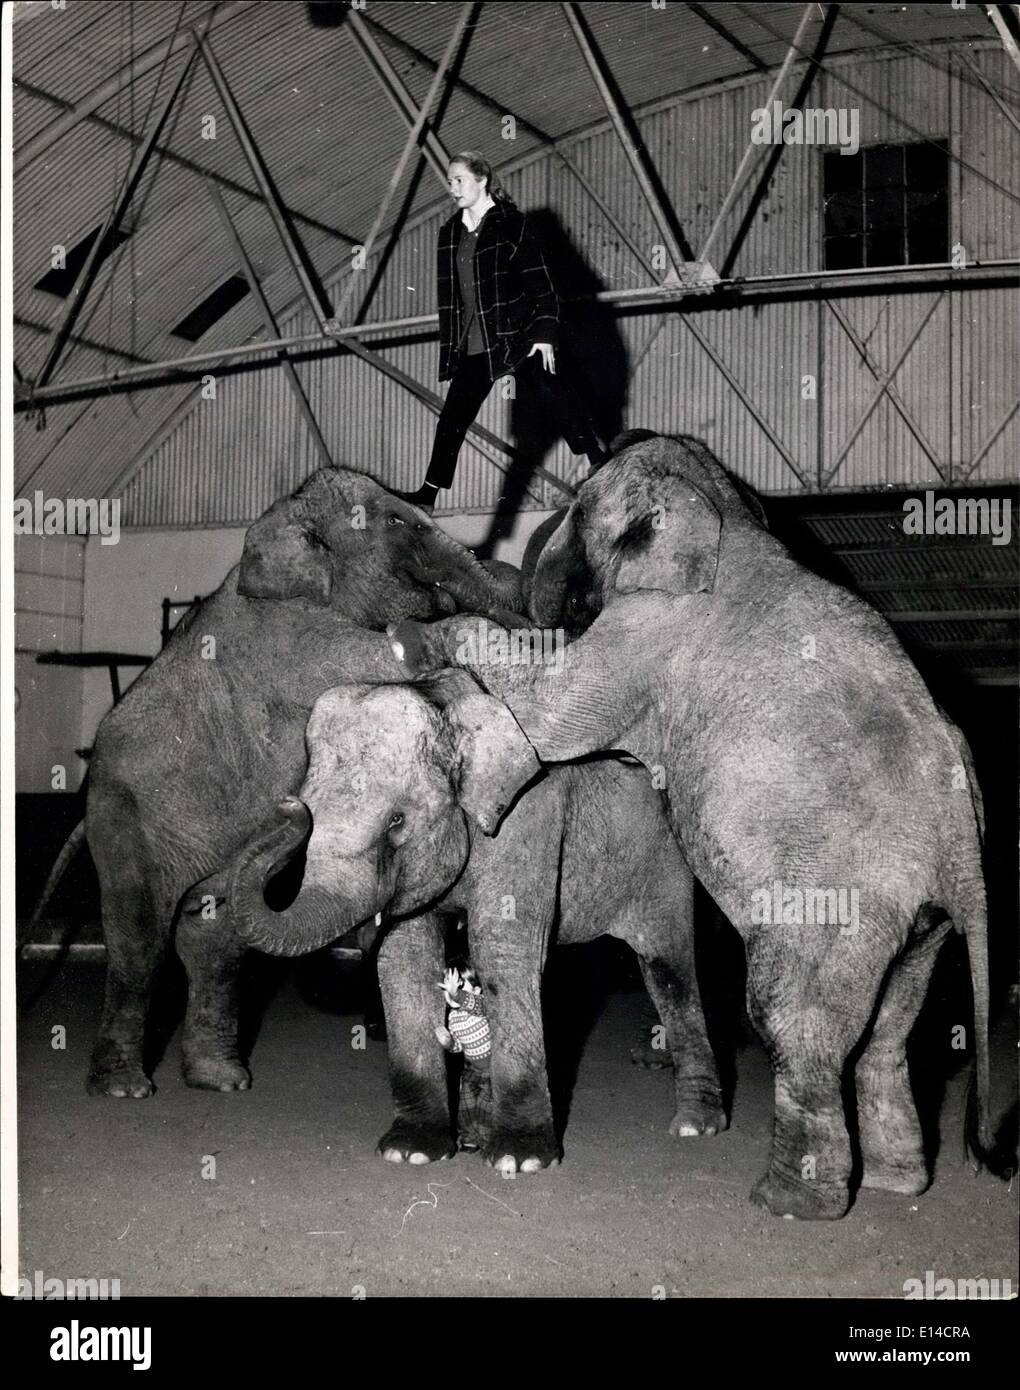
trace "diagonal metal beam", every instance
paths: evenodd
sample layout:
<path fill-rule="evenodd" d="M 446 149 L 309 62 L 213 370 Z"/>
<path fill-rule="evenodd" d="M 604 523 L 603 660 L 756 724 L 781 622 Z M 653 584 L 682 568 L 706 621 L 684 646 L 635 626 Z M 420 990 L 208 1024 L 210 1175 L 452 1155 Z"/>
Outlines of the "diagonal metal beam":
<path fill-rule="evenodd" d="M 777 169 L 786 147 L 783 142 L 768 149 L 762 171 L 720 269 L 721 276 L 725 278 L 731 275 L 737 258 L 755 219 Z M 805 70 L 791 104 L 792 110 L 802 110 L 820 67 L 820 61 L 826 52 L 840 6 L 832 3 L 824 13 L 822 26 L 815 45 L 811 63 Z M 800 29 L 790 46 L 790 54 L 800 50 Z"/>
<path fill-rule="evenodd" d="M 802 50 L 801 55 L 806 61 L 838 85 L 846 88 L 872 108 L 895 120 L 919 141 L 935 146 L 937 142 L 935 137 L 927 130 L 912 124 L 903 113 L 884 103 L 867 90 L 851 81 L 844 71 L 833 72 L 807 51 Z M 1014 203 L 1020 203 L 1020 195 L 1000 182 L 976 165 L 951 152 L 950 157 L 958 166 L 986 184 Z M 778 40 L 787 41 L 763 16 L 763 6 L 755 7 L 754 22 Z M 748 7 L 740 4 L 743 13 Z"/>
<path fill-rule="evenodd" d="M 1020 407 L 1020 399 L 1011 405 L 1000 422 L 995 428 L 964 470 L 960 481 L 965 482 L 976 470 L 980 463 L 996 442 Z"/>
<path fill-rule="evenodd" d="M 160 134 L 192 69 L 195 56 L 191 54 L 147 138 L 137 153 L 124 185 L 110 213 L 99 234 L 95 239 L 76 282 L 62 321 L 57 329 L 48 354 L 34 385 L 43 388 L 52 376 L 85 303 L 86 298 L 99 270 L 106 245 L 132 200 Z"/>
<path fill-rule="evenodd" d="M 281 335 L 281 330 L 258 277 L 257 273 L 232 220 L 221 193 L 211 180 L 206 185 L 208 193 L 225 232 L 232 245 L 240 267 L 260 307 L 266 327 L 278 339 Z M 278 355 L 298 406 L 324 464 L 332 466 L 334 461 L 295 367 L 284 348 Z"/>
<path fill-rule="evenodd" d="M 890 379 L 884 388 L 890 401 L 937 472 L 946 480 L 947 474 L 940 462 L 936 451 L 909 410 Z M 830 300 L 825 300 L 826 304 L 876 382 L 882 382 L 883 375 L 868 352 L 867 348 L 844 312 Z"/>
<path fill-rule="evenodd" d="M 171 39 L 160 41 L 136 56 L 113 75 L 89 91 L 62 117 L 54 121 L 14 152 L 14 168 L 16 176 L 42 156 L 82 121 L 90 116 L 111 98 L 178 52 L 191 46 L 194 41 L 194 29 L 187 28 L 178 31 Z M 202 17 L 208 29 L 218 27 L 253 7 L 251 0 L 235 0 L 234 3 L 214 5 Z M 15 86 L 20 85 L 15 77 Z"/>
<path fill-rule="evenodd" d="M 347 349 L 395 382 L 401 385 L 437 415 L 443 410 L 444 400 L 423 384 L 378 354 L 366 349 L 356 338 L 349 338 L 344 345 Z M 474 422 L 468 431 L 468 435 L 476 445 L 502 472 L 509 472 L 507 465 L 493 456 L 491 450 L 495 449 L 512 459 L 518 458 L 517 451 L 495 434 Z M 575 490 L 555 474 L 541 466 L 528 463 L 532 474 L 542 478 L 567 496 L 573 497 Z"/>
<path fill-rule="evenodd" d="M 408 122 L 413 122 L 417 114 L 417 105 L 381 50 L 373 34 L 357 9 L 351 7 L 346 16 L 349 32 L 366 61 L 378 78 L 399 114 Z M 447 185 L 447 170 L 450 157 L 436 134 L 426 125 L 424 133 L 423 150 L 428 163 L 446 190 Z"/>
<path fill-rule="evenodd" d="M 610 71 L 577 4 L 569 0 L 564 0 L 561 8 L 582 54 L 664 243 L 675 275 L 681 279 L 685 263 L 693 258 L 688 247 L 681 244 L 683 235 L 672 209 L 666 204 L 644 155 L 633 135 L 623 110 L 614 93 Z"/>
<path fill-rule="evenodd" d="M 148 365 L 152 359 L 113 346 L 100 340 L 87 337 L 79 333 L 72 333 L 69 339 L 70 344 L 89 349 L 101 355 L 117 358 L 136 365 Z M 13 314 L 13 325 L 46 337 L 52 337 L 52 325 L 45 324 L 18 314 Z"/>
<path fill-rule="evenodd" d="M 402 152 L 393 170 L 385 193 L 369 232 L 363 243 L 363 253 L 366 258 L 370 255 L 412 154 L 419 145 L 421 135 L 450 66 L 461 45 L 468 27 L 477 8 L 476 0 L 465 1 L 424 100 L 410 125 Z M 335 314 L 336 320 L 341 324 L 358 280 L 358 272 L 351 270 Z M 390 242 L 399 233 L 402 222 L 398 219 L 390 235 Z M 357 317 L 363 314 L 367 305 L 367 296 L 361 305 Z"/>
<path fill-rule="evenodd" d="M 575 161 L 546 131 L 515 111 L 512 102 L 501 101 L 458 75 L 450 78 L 454 87 L 500 117 L 512 112 L 519 129 L 534 137 L 541 145 L 552 153 L 573 176 L 610 225 L 654 281 L 656 273 L 650 261 L 621 220 L 616 215 Z M 381 36 L 382 40 L 425 68 L 435 71 L 438 65 L 429 55 L 389 30 L 375 19 L 361 15 L 360 20 L 373 32 Z"/>
<path fill-rule="evenodd" d="M 159 159 L 200 177 L 212 179 L 221 189 L 234 193 L 260 205 L 264 203 L 258 191 L 174 151 L 164 144 L 157 144 L 153 152 Z M 293 208 L 288 208 L 288 213 L 292 220 L 312 230 L 353 245 L 358 244 L 361 239 L 340 228 L 332 226 Z M 94 113 L 82 115 L 82 120 L 135 145 L 142 144 L 143 136 L 116 121 Z M 72 103 L 24 79 L 18 79 L 17 87 L 33 97 L 66 111 L 74 110 Z"/>
<path fill-rule="evenodd" d="M 953 60 L 962 54 L 962 50 L 955 50 L 944 65 L 934 57 L 931 50 L 926 48 L 920 43 L 898 37 L 891 31 L 871 20 L 866 23 L 859 16 L 860 5 L 850 5 L 844 11 L 844 20 L 887 46 L 911 54 L 933 70 L 948 78 L 954 77 Z M 984 45 L 984 40 L 969 41 L 972 51 L 976 46 L 980 52 Z M 974 88 L 975 84 L 959 73 L 963 81 Z"/>
<path fill-rule="evenodd" d="M 688 315 L 682 313 L 677 316 L 680 323 L 693 337 L 721 374 L 804 489 L 810 490 L 807 477 L 800 469 L 788 450 L 736 377 L 699 328 L 693 323 Z"/>
<path fill-rule="evenodd" d="M 197 34 L 194 40 L 212 80 L 217 93 L 225 108 L 253 176 L 265 201 L 275 227 L 321 332 L 325 331 L 328 318 L 332 311 L 328 298 L 318 284 L 317 272 L 306 252 L 221 67 L 206 36 Z"/>
<path fill-rule="evenodd" d="M 1000 96 L 988 82 L 978 67 L 964 50 L 960 50 L 958 55 L 969 69 L 973 72 L 978 81 L 1003 115 L 1016 131 L 1020 134 L 1020 120 L 1006 105 Z"/>
<path fill-rule="evenodd" d="M 579 184 L 638 262 L 654 282 L 657 273 L 645 251 L 611 209 L 572 158 L 544 131 L 525 118 L 515 115 L 518 126 L 531 134 L 558 159 Z M 374 20 L 363 20 L 387 42 L 391 43 L 400 51 L 437 75 L 440 69 L 440 64 Z M 487 93 L 467 82 L 457 74 L 450 76 L 452 85 L 502 117 L 510 108 L 508 104 L 499 102 Z M 660 319 L 657 327 L 639 354 L 638 362 L 643 358 L 665 320 Z M 357 316 L 358 321 L 364 316 L 366 304 L 362 303 Z M 379 64 L 386 62 L 384 55 L 379 55 Z"/>
<path fill-rule="evenodd" d="M 755 69 L 761 72 L 768 72 L 768 66 L 756 53 L 745 45 L 703 5 L 689 2 L 686 7 L 717 34 Z"/>
<path fill-rule="evenodd" d="M 707 259 L 722 226 L 742 191 L 751 169 L 763 156 L 764 148 L 750 139 L 728 190 L 697 258 L 703 262 Z M 805 5 L 793 41 L 789 47 L 764 104 L 766 110 L 771 111 L 772 103 L 781 91 L 796 55 L 798 46 L 805 36 L 815 5 L 811 3 Z"/>
<path fill-rule="evenodd" d="M 169 414 L 148 437 L 143 444 L 135 453 L 131 461 L 106 490 L 111 497 L 125 492 L 135 476 L 149 459 L 156 453 L 182 423 L 191 416 L 200 398 L 203 387 L 201 381 L 194 383 Z"/>
<path fill-rule="evenodd" d="M 1005 49 L 1018 71 L 1020 71 L 1020 49 L 1003 16 L 1000 12 L 1000 6 L 991 4 L 984 7 L 987 14 L 997 31 Z"/>
<path fill-rule="evenodd" d="M 318 277 L 314 266 L 301 244 L 296 230 L 285 216 L 278 190 L 247 126 L 239 106 L 207 42 L 199 36 L 195 41 L 202 53 L 257 183 L 266 200 L 285 251 L 318 324 L 320 333 L 328 337 L 331 314 L 328 296 Z M 408 390 L 437 414 L 442 410 L 444 401 L 415 379 L 361 344 L 356 337 L 348 336 L 345 345 L 348 350 Z M 475 442 L 481 441 L 513 458 L 516 452 L 491 432 L 474 423 L 468 432 Z M 537 466 L 533 471 L 572 497 L 574 491 L 554 474 Z M 441 167 L 445 187 L 445 161 Z"/>
<path fill-rule="evenodd" d="M 945 295 L 944 289 L 936 297 L 917 324 L 889 370 L 878 377 L 879 389 L 860 418 L 823 481 L 823 487 L 829 485 L 861 433 L 886 394 L 891 384 Z M 946 476 L 933 458 L 933 463 L 942 478 Z"/>

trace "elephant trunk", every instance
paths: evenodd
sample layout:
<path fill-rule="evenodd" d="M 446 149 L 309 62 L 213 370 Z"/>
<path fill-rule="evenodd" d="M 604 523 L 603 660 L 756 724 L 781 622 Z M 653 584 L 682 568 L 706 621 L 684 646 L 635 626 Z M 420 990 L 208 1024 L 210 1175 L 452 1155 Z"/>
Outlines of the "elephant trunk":
<path fill-rule="evenodd" d="M 345 921 L 338 911 L 337 897 L 321 886 L 305 886 L 290 907 L 280 912 L 273 911 L 264 901 L 264 888 L 269 879 L 295 856 L 311 827 L 311 817 L 307 807 L 295 797 L 286 797 L 279 807 L 281 822 L 245 848 L 232 867 L 227 892 L 237 935 L 250 947 L 276 956 L 296 956 L 320 949 L 363 919 L 360 915 Z"/>
<path fill-rule="evenodd" d="M 530 608 L 532 616 L 537 624 L 550 627 L 565 624 L 572 581 L 576 579 L 571 570 L 573 559 L 567 519 L 563 516 L 559 525 L 548 534 L 536 563 L 530 592 Z"/>
<path fill-rule="evenodd" d="M 433 541 L 443 554 L 444 562 L 440 570 L 443 575 L 442 586 L 454 599 L 460 611 L 488 614 L 501 610 L 518 613 L 523 609 L 519 573 L 508 566 L 499 566 L 499 573 L 493 573 L 456 541 L 435 524 L 433 534 Z"/>

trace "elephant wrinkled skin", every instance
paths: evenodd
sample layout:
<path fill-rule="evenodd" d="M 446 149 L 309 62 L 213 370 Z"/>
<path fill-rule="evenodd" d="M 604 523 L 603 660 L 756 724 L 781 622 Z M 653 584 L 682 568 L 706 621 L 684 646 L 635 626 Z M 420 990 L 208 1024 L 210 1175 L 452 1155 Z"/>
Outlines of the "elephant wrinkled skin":
<path fill-rule="evenodd" d="M 476 663 L 459 639 L 460 620 L 400 625 L 392 638 L 409 676 L 462 663 L 508 705 L 541 759 L 554 763 L 611 747 L 664 769 L 670 819 L 691 868 L 745 940 L 749 1014 L 769 1050 L 775 1078 L 775 1118 L 770 1166 L 752 1195 L 776 1214 L 836 1219 L 848 1210 L 853 1159 L 840 1086 L 847 1058 L 865 1040 L 855 1071 L 862 1184 L 905 1194 L 921 1193 L 930 1180 L 906 1063 L 906 1046 L 940 947 L 953 923 L 967 938 L 974 997 L 979 1152 L 989 1150 L 986 908 L 980 849 L 980 795 L 965 739 L 940 711 L 887 623 L 859 598 L 804 569 L 763 526 L 725 470 L 701 441 L 643 434 L 588 479 L 538 558 L 530 595 L 535 621 L 556 627 L 570 610 L 598 614 L 566 652 L 562 671 L 500 663 L 482 638 L 474 645 L 488 660 Z"/>
<path fill-rule="evenodd" d="M 370 478 L 351 470 L 327 468 L 314 473 L 296 493 L 277 502 L 247 532 L 242 559 L 216 592 L 178 626 L 168 644 L 99 726 L 90 769 L 85 831 L 99 876 L 108 960 L 105 1009 L 87 1083 L 92 1093 L 143 1098 L 153 1089 L 143 1067 L 143 1037 L 153 976 L 165 952 L 178 906 L 186 893 L 194 910 L 181 912 L 175 944 L 188 973 L 189 995 L 184 1044 L 186 1082 L 218 1090 L 246 1089 L 251 1079 L 237 1052 L 236 972 L 244 947 L 233 932 L 217 873 L 262 824 L 266 810 L 299 785 L 305 765 L 304 726 L 317 696 L 340 680 L 385 681 L 401 678 L 383 630 L 396 617 L 428 619 L 467 608 L 502 614 L 520 607 L 519 585 L 490 574 L 418 509 L 398 500 Z M 201 911 L 216 911 L 215 923 L 205 922 Z"/>
<path fill-rule="evenodd" d="M 423 1162 L 452 1153 L 445 1056 L 433 1032 L 444 1020 L 442 922 L 466 913 L 471 960 L 483 988 L 492 1035 L 491 1091 L 466 1069 L 461 1104 L 460 1135 L 504 1172 L 533 1171 L 560 1158 L 549 1101 L 540 1001 L 541 973 L 554 924 L 561 945 L 612 933 L 632 945 L 665 1030 L 675 1069 L 676 1111 L 670 1129 L 676 1135 L 713 1134 L 726 1127 L 715 1060 L 706 1035 L 694 964 L 691 877 L 669 828 L 660 796 L 644 770 L 606 758 L 544 774 L 507 810 L 513 791 L 540 771 L 535 756 L 508 712 L 462 672 L 449 672 L 422 687 L 340 687 L 319 697 L 308 725 L 309 768 L 299 798 L 284 802 L 278 823 L 239 856 L 227 886 L 239 934 L 250 944 L 278 955 L 312 951 L 333 935 L 338 918 L 352 925 L 378 912 L 403 917 L 385 936 L 379 951 L 380 982 L 386 1014 L 395 1120 L 378 1147 L 385 1158 Z M 263 884 L 300 845 L 310 826 L 303 885 L 291 907 L 275 913 L 264 904 Z"/>

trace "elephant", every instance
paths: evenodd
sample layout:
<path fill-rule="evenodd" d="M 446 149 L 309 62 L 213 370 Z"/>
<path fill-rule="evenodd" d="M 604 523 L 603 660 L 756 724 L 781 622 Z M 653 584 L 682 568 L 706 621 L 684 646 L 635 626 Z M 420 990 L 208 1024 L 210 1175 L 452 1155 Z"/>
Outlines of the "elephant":
<path fill-rule="evenodd" d="M 380 943 L 377 962 L 386 1018 L 395 1119 L 377 1147 L 385 1159 L 423 1163 L 453 1154 L 444 1053 L 434 1034 L 443 1021 L 443 926 L 465 913 L 471 963 L 483 988 L 492 1038 L 488 1079 L 465 1067 L 461 1106 L 461 1145 L 476 1148 L 503 1173 L 532 1172 L 560 1160 L 547 1080 L 540 998 L 541 977 L 551 935 L 561 944 L 588 941 L 607 933 L 629 942 L 638 956 L 645 983 L 664 1025 L 675 1071 L 674 1136 L 716 1134 L 727 1125 L 714 1055 L 707 1037 L 694 963 L 691 875 L 668 826 L 661 798 L 644 769 L 605 758 L 542 773 L 530 746 L 505 708 L 463 672 L 451 671 L 419 687 L 344 685 L 319 696 L 308 723 L 309 768 L 299 795 L 281 803 L 279 822 L 240 853 L 227 878 L 236 931 L 248 945 L 272 954 L 295 955 L 316 949 L 336 936 L 338 922 L 349 928 L 379 913 L 398 919 Z M 302 887 L 290 907 L 278 912 L 265 905 L 264 885 L 299 849 L 310 827 Z M 507 811 L 509 787 L 534 780 Z"/>
<path fill-rule="evenodd" d="M 418 508 L 398 500 L 369 476 L 350 469 L 327 467 L 315 472 L 293 494 L 277 501 L 247 530 L 241 559 L 217 591 L 178 625 L 167 645 L 98 727 L 90 767 L 85 832 L 99 877 L 108 961 L 104 1011 L 87 1082 L 89 1093 L 142 1099 L 152 1091 L 143 1063 L 144 1032 L 154 973 L 164 956 L 181 900 L 189 891 L 218 915 L 213 933 L 194 913 L 181 912 L 175 943 L 189 978 L 184 1040 L 184 1078 L 188 1085 L 223 1091 L 248 1089 L 251 1076 L 237 1053 L 237 970 L 245 949 L 231 931 L 229 911 L 215 876 L 257 829 L 264 809 L 298 787 L 305 769 L 304 730 L 315 699 L 339 680 L 390 681 L 401 677 L 383 629 L 396 616 L 426 619 L 476 606 L 507 621 L 520 605 L 519 578 L 506 572 L 494 577 Z"/>
<path fill-rule="evenodd" d="M 921 1007 L 939 948 L 953 925 L 966 936 L 973 993 L 977 1097 L 976 1153 L 987 1158 L 990 1149 L 986 900 L 981 861 L 982 802 L 965 738 L 940 710 L 884 618 L 850 592 L 808 571 L 764 528 L 721 463 L 701 440 L 642 431 L 585 483 L 537 559 L 530 604 L 537 622 L 555 626 L 571 612 L 597 614 L 565 652 L 560 669 L 510 662 L 506 634 L 463 618 L 396 625 L 390 638 L 409 678 L 459 664 L 508 705 L 542 761 L 559 762 L 606 749 L 625 750 L 661 772 L 671 823 L 691 869 L 744 940 L 748 1014 L 768 1049 L 774 1075 L 775 1111 L 770 1163 L 751 1196 L 776 1215 L 837 1220 L 850 1208 L 852 1182 L 913 1196 L 927 1188 L 929 1177 L 906 1061 L 906 1040 Z M 840 1089 L 845 1068 L 860 1044 L 855 1073 L 859 1157 L 852 1148 Z"/>

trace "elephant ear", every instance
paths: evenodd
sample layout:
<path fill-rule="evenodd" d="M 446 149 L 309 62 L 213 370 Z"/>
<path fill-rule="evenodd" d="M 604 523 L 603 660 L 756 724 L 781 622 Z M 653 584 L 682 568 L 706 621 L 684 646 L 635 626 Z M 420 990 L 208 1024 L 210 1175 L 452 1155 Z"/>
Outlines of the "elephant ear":
<path fill-rule="evenodd" d="M 619 562 L 615 579 L 616 592 L 625 594 L 646 590 L 657 590 L 680 596 L 713 591 L 721 537 L 722 519 L 716 507 L 700 489 L 681 479 L 670 478 L 658 487 L 646 506 L 617 543 Z"/>
<path fill-rule="evenodd" d="M 332 583 L 331 553 L 308 520 L 305 506 L 299 498 L 287 497 L 277 502 L 247 530 L 236 589 L 246 597 L 280 599 L 305 598 L 323 606 L 328 602 Z"/>
<path fill-rule="evenodd" d="M 518 793 L 540 770 L 541 765 L 531 745 L 508 708 L 500 701 L 482 691 L 467 672 L 445 671 L 427 683 L 429 697 L 443 708 L 445 719 L 454 737 L 457 753 L 454 768 L 459 803 L 487 835 L 494 835 L 503 817 Z"/>

